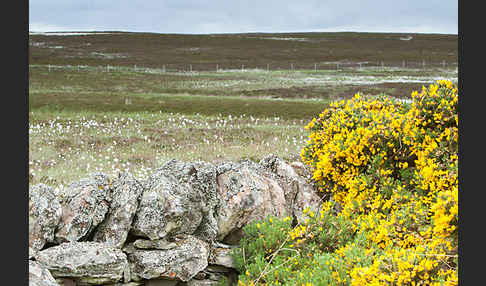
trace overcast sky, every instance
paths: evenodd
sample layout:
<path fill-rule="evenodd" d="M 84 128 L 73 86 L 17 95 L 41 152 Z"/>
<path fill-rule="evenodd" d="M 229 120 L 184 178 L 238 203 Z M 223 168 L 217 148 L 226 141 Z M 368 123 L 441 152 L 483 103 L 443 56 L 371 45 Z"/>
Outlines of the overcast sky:
<path fill-rule="evenodd" d="M 426 33 L 458 34 L 458 0 L 408 0 L 404 1 L 382 0 L 260 0 L 147 0 L 140 1 L 126 0 L 29 0 L 29 30 L 38 32 L 59 31 L 119 31 L 204 34 L 209 33 L 279 32 L 323 32 L 346 31 L 375 32 Z"/>

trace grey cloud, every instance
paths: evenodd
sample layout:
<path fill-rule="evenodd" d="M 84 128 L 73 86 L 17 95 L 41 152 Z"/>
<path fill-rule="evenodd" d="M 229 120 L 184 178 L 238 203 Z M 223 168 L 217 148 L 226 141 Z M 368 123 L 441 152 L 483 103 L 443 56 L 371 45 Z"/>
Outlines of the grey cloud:
<path fill-rule="evenodd" d="M 262 1 L 258 0 L 199 0 L 167 0 L 163 1 L 157 0 L 136 1 L 124 0 L 74 0 L 70 1 L 50 0 L 31 0 L 29 7 L 30 23 L 64 27 L 71 30 L 93 28 L 97 30 L 142 31 L 165 33 L 212 33 L 235 32 L 268 32 L 332 30 L 341 27 L 347 27 L 352 30 L 365 29 L 383 29 L 399 31 L 405 29 L 428 29 L 428 32 L 438 32 L 457 33 L 457 1 L 438 1 L 434 0 L 422 1 L 415 0 L 403 1 L 387 1 L 383 0 L 367 1 L 350 0 L 346 1 L 304 0 L 299 1 L 279 0 Z"/>

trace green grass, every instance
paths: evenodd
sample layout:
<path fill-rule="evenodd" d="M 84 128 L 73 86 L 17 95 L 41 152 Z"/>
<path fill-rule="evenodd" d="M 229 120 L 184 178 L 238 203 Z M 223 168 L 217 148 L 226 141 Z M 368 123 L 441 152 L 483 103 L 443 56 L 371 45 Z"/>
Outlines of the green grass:
<path fill-rule="evenodd" d="M 419 71 L 411 69 L 405 70 L 381 70 L 365 69 L 361 70 L 323 71 L 314 72 L 306 70 L 291 72 L 287 71 L 205 72 L 181 73 L 166 73 L 160 72 L 154 73 L 134 71 L 130 69 L 120 69 L 108 72 L 91 68 L 78 71 L 74 68 L 53 69 L 49 72 L 46 66 L 32 66 L 29 75 L 29 88 L 31 93 L 53 93 L 57 92 L 81 94 L 88 93 L 125 94 L 177 94 L 260 97 L 293 98 L 302 99 L 309 98 L 330 99 L 351 96 L 358 91 L 377 94 L 385 92 L 392 96 L 399 97 L 409 97 L 410 90 L 420 88 L 422 84 L 432 82 L 437 78 L 457 78 L 457 73 L 453 70 L 437 70 Z"/>
<path fill-rule="evenodd" d="M 56 111 L 40 109 L 29 113 L 29 154 L 30 184 L 45 182 L 52 184 L 66 184 L 94 172 L 103 172 L 114 175 L 119 171 L 129 171 L 140 178 L 144 178 L 154 169 L 170 159 L 189 161 L 201 160 L 211 162 L 247 158 L 258 160 L 271 153 L 276 154 L 288 160 L 296 160 L 306 138 L 306 133 L 302 126 L 307 122 L 301 119 L 259 118 L 247 115 L 233 116 L 214 116 L 192 115 L 151 112 L 98 112 L 86 111 L 76 112 L 64 110 Z"/>
<path fill-rule="evenodd" d="M 30 110 L 61 111 L 79 112 L 84 111 L 101 112 L 152 112 L 177 113 L 189 115 L 199 114 L 204 115 L 231 115 L 235 116 L 250 115 L 257 117 L 279 117 L 285 119 L 311 119 L 321 111 L 328 104 L 328 100 L 312 100 L 290 99 L 283 100 L 277 99 L 252 98 L 229 96 L 211 96 L 175 94 L 145 94 L 119 93 L 115 94 L 94 92 L 86 93 L 75 93 L 40 91 L 32 91 L 29 96 L 29 104 Z"/>
<path fill-rule="evenodd" d="M 247 158 L 257 161 L 271 152 L 287 160 L 299 160 L 300 151 L 306 140 L 307 133 L 303 127 L 333 100 L 351 97 L 357 92 L 407 98 L 412 90 L 417 90 L 438 78 L 457 79 L 456 67 L 392 68 L 335 69 L 333 62 L 372 60 L 383 61 L 401 66 L 402 60 L 409 62 L 425 60 L 457 62 L 457 35 L 413 35 L 415 39 L 407 42 L 399 41 L 400 34 L 350 33 L 239 34 L 233 35 L 168 35 L 141 33 L 119 33 L 111 35 L 68 36 L 29 35 L 29 183 L 65 184 L 94 172 L 104 172 L 110 174 L 125 170 L 142 178 L 169 159 L 178 159 L 188 161 L 200 160 L 214 162 Z M 169 69 L 188 70 L 188 63 L 192 63 L 194 72 L 161 72 L 163 64 Z M 271 37 L 285 37 L 308 38 L 307 42 L 267 39 Z M 99 53 L 110 54 L 121 54 L 127 57 L 102 58 Z M 320 63 L 320 70 L 313 71 L 314 63 Z M 289 71 L 289 63 L 294 63 L 295 71 Z M 215 72 L 216 62 L 223 71 Z M 49 69 L 47 64 L 60 66 Z M 270 72 L 266 71 L 266 64 L 270 64 Z M 105 71 L 108 64 L 112 67 L 110 71 Z M 53 50 L 51 46 L 64 46 Z M 89 65 L 78 69 L 77 65 Z M 240 70 L 243 63 L 246 71 Z"/>

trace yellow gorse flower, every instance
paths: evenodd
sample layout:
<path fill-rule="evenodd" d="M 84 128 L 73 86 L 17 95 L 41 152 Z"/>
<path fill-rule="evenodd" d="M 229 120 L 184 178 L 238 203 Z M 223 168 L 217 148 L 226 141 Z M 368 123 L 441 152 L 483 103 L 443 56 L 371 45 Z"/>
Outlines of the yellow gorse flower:
<path fill-rule="evenodd" d="M 348 273 L 352 285 L 405 285 L 422 284 L 433 285 L 445 280 L 444 285 L 457 285 L 457 265 L 454 261 L 457 256 L 458 199 L 457 156 L 458 129 L 457 108 L 458 97 L 456 85 L 450 81 L 440 80 L 411 94 L 412 100 L 410 107 L 387 97 L 372 97 L 356 94 L 352 99 L 335 102 L 306 126 L 310 133 L 308 142 L 301 152 L 302 161 L 313 169 L 312 179 L 318 183 L 322 191 L 332 193 L 334 200 L 341 204 L 343 210 L 337 215 L 351 219 L 356 232 L 365 234 L 370 243 L 370 251 L 375 247 L 381 251 L 372 251 L 372 264 L 365 266 L 349 261 Z M 296 228 L 291 234 L 292 239 L 301 239 L 305 234 L 305 229 Z M 341 248 L 333 254 L 341 257 L 350 248 Z"/>

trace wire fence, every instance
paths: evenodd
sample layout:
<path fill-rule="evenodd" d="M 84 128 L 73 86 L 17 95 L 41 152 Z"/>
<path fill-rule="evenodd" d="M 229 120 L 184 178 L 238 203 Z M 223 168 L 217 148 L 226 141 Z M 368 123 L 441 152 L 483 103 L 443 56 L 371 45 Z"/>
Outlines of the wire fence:
<path fill-rule="evenodd" d="M 458 62 L 429 62 L 423 61 L 419 62 L 413 61 L 389 62 L 379 61 L 377 62 L 331 62 L 308 64 L 310 63 L 269 63 L 265 65 L 237 64 L 220 64 L 216 63 L 212 64 L 204 63 L 172 64 L 166 64 L 159 67 L 146 67 L 134 65 L 132 66 L 114 66 L 108 64 L 104 66 L 74 65 L 55 65 L 51 64 L 39 65 L 29 65 L 29 68 L 44 69 L 48 71 L 53 71 L 61 69 L 79 71 L 79 72 L 86 71 L 113 72 L 119 71 L 132 72 L 155 73 L 205 72 L 212 71 L 220 72 L 227 71 L 308 71 L 327 71 L 334 70 L 338 71 L 349 70 L 439 70 L 448 70 L 455 69 L 457 72 Z"/>

